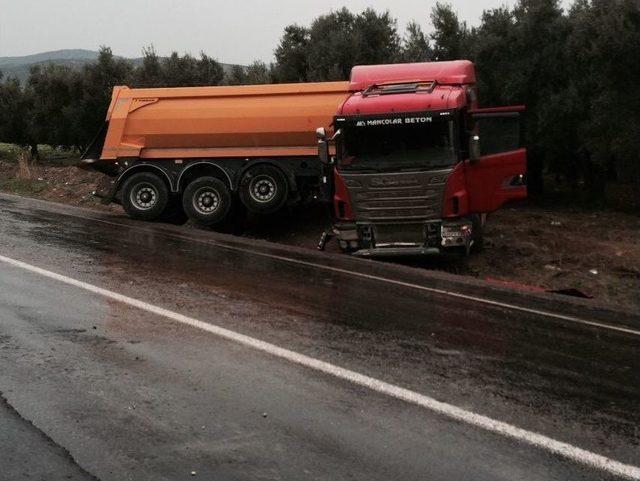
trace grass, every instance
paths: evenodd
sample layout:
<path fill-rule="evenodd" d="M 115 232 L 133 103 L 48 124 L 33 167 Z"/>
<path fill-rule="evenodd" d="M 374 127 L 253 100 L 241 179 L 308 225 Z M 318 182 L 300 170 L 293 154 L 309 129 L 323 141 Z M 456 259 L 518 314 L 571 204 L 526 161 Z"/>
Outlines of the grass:
<path fill-rule="evenodd" d="M 46 187 L 46 182 L 42 180 L 11 179 L 4 179 L 0 178 L 0 190 L 3 191 L 19 195 L 37 197 Z"/>
<path fill-rule="evenodd" d="M 17 162 L 20 155 L 23 150 L 21 147 L 14 144 L 0 143 L 0 159 L 12 162 Z"/>
<path fill-rule="evenodd" d="M 38 151 L 40 156 L 40 160 L 51 164 L 68 165 L 72 165 L 77 161 L 79 154 L 76 149 L 66 149 L 42 144 L 44 145 L 38 145 Z M 21 154 L 25 149 L 22 147 L 14 144 L 4 143 L 0 143 L 0 160 L 7 161 L 13 163 L 17 162 Z"/>

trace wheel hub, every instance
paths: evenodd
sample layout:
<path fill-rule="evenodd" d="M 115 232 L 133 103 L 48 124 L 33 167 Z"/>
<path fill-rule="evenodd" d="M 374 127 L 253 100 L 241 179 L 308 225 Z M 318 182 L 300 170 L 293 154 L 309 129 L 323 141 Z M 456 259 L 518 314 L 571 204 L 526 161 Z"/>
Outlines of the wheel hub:
<path fill-rule="evenodd" d="M 216 191 L 208 189 L 199 189 L 194 196 L 194 200 L 193 204 L 195 209 L 202 214 L 210 214 L 216 211 L 220 204 L 220 196 Z"/>
<path fill-rule="evenodd" d="M 158 193 L 154 187 L 150 185 L 145 184 L 139 186 L 132 191 L 131 199 L 132 203 L 137 209 L 142 210 L 148 210 L 152 208 L 156 205 L 158 197 Z"/>
<path fill-rule="evenodd" d="M 261 177 L 254 180 L 253 184 L 251 190 L 250 188 L 251 197 L 258 202 L 265 203 L 271 201 L 276 196 L 277 192 L 277 187 L 275 182 L 272 178 L 268 177 Z"/>

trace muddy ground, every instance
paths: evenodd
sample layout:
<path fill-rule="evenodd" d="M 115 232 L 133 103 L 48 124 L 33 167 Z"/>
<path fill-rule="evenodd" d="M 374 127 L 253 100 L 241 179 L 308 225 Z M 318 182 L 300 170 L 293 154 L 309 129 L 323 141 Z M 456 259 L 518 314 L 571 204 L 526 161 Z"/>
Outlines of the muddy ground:
<path fill-rule="evenodd" d="M 598 303 L 637 311 L 640 307 L 640 216 L 606 210 L 590 211 L 553 205 L 543 207 L 525 202 L 506 207 L 489 217 L 485 232 L 485 249 L 465 260 L 447 259 L 409 259 L 400 261 L 421 268 L 443 270 L 459 275 L 472 276 L 524 289 L 545 290 L 575 290 L 574 294 L 582 294 L 594 298 Z M 121 212 L 120 206 L 103 206 L 91 195 L 101 174 L 84 171 L 72 166 L 42 165 L 32 167 L 31 179 L 18 179 L 16 164 L 0 161 L 0 190 L 7 192 L 111 212 Z M 315 207 L 303 209 L 291 209 L 278 215 L 267 218 L 248 218 L 241 235 L 287 244 L 315 248 L 321 232 L 331 223 L 325 208 Z M 337 247 L 334 242 L 326 249 L 337 252 Z M 188 225 L 184 228 L 196 228 Z"/>

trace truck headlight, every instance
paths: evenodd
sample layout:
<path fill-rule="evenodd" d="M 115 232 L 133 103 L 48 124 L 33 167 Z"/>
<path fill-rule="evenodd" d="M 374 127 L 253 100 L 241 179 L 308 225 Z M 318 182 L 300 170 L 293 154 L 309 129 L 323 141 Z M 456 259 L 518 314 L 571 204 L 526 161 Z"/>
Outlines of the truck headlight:
<path fill-rule="evenodd" d="M 472 233 L 472 223 L 460 223 L 458 224 L 443 224 L 441 227 L 442 246 L 457 246 L 466 245 Z"/>

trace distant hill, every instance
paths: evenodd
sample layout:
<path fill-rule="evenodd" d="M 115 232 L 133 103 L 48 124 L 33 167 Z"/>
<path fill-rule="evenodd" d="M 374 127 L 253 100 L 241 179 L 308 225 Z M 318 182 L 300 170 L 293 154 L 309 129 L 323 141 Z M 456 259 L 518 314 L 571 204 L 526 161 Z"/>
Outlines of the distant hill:
<path fill-rule="evenodd" d="M 99 55 L 97 51 L 78 49 L 66 49 L 57 51 L 45 52 L 31 55 L 15 57 L 0 57 L 0 70 L 3 74 L 3 78 L 11 77 L 18 78 L 20 82 L 24 82 L 28 77 L 31 67 L 38 65 L 45 65 L 51 63 L 68 66 L 73 69 L 80 69 L 86 64 L 96 60 Z M 134 65 L 138 65 L 142 63 L 142 58 L 126 58 Z M 221 63 L 226 74 L 234 65 Z"/>

